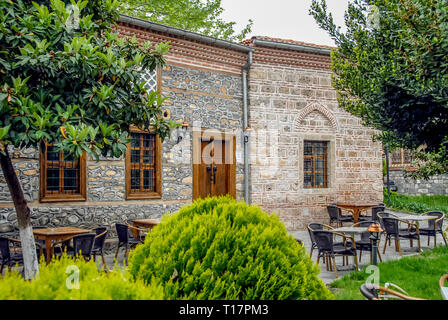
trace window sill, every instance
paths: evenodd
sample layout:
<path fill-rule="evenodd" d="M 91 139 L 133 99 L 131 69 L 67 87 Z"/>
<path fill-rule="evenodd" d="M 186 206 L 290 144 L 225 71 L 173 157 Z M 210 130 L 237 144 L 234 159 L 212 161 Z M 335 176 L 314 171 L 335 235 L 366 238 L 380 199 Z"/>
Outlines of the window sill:
<path fill-rule="evenodd" d="M 133 194 L 129 194 L 126 196 L 126 200 L 136 200 L 153 199 L 161 199 L 162 197 L 163 196 L 159 193 L 150 193 L 140 194 L 137 193 Z"/>
<path fill-rule="evenodd" d="M 84 202 L 87 200 L 85 196 L 79 195 L 75 195 L 67 196 L 69 195 L 66 195 L 62 196 L 46 196 L 41 198 L 40 201 L 42 203 L 46 203 L 65 202 L 76 202 L 74 201 Z"/>

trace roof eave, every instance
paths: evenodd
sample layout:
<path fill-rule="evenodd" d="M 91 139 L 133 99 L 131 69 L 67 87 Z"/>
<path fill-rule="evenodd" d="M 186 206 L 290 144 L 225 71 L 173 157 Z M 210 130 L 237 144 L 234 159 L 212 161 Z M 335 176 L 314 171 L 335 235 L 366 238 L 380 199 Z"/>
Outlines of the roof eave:
<path fill-rule="evenodd" d="M 197 41 L 203 43 L 243 52 L 248 52 L 253 51 L 253 48 L 239 44 L 228 41 L 215 38 L 197 33 L 176 28 L 157 23 L 152 22 L 122 14 L 120 14 L 119 22 L 140 27 L 147 29 L 169 34 L 176 36 L 183 37 L 187 39 Z"/>
<path fill-rule="evenodd" d="M 253 38 L 252 41 L 253 44 L 256 45 L 273 48 L 277 49 L 281 49 L 292 50 L 310 53 L 330 55 L 332 50 L 328 48 L 322 48 L 303 45 L 296 44 L 284 43 L 273 41 L 257 39 L 258 38 Z"/>

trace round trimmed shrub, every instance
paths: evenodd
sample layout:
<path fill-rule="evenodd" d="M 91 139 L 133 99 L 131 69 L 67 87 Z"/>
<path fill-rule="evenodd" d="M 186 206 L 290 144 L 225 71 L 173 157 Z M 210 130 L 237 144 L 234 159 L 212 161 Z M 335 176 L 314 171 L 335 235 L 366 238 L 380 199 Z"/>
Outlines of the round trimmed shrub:
<path fill-rule="evenodd" d="M 318 277 L 319 267 L 314 265 L 302 246 L 291 236 L 276 215 L 269 215 L 256 206 L 249 206 L 242 202 L 237 202 L 229 197 L 216 197 L 196 200 L 192 205 L 184 206 L 176 214 L 163 216 L 161 223 L 148 234 L 145 243 L 139 246 L 131 253 L 129 261 L 129 273 L 136 279 L 141 279 L 148 283 L 155 281 L 164 285 L 164 295 L 166 299 L 224 299 L 234 300 L 247 299 L 251 300 L 262 299 L 266 300 L 287 299 L 332 299 L 333 295 Z"/>

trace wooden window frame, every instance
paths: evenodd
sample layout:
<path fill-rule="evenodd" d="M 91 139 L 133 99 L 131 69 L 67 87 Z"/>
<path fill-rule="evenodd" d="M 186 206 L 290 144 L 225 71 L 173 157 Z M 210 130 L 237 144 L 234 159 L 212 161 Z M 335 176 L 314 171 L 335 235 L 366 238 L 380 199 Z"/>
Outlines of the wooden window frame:
<path fill-rule="evenodd" d="M 303 187 L 306 189 L 324 189 L 328 188 L 328 153 L 329 145 L 328 141 L 324 141 L 304 140 L 304 147 L 303 154 L 304 158 L 303 179 Z M 313 147 L 312 155 L 305 155 L 305 143 L 309 143 L 313 144 L 318 143 L 325 143 L 324 151 L 324 155 L 314 155 L 314 144 Z M 322 173 L 324 176 L 324 183 L 321 187 L 316 185 L 315 177 L 316 173 Z M 324 162 L 323 167 L 323 171 L 319 170 L 319 171 L 315 169 L 315 159 L 323 159 Z M 312 171 L 305 171 L 305 159 L 312 159 Z M 305 185 L 305 174 L 312 174 L 312 184 L 309 186 Z"/>
<path fill-rule="evenodd" d="M 147 192 L 131 192 L 131 171 L 132 167 L 131 162 L 131 141 L 127 145 L 125 167 L 126 193 L 126 200 L 153 199 L 158 199 L 162 198 L 162 141 L 158 134 L 154 134 L 131 126 L 129 131 L 133 133 L 147 134 L 151 134 L 155 135 L 154 140 L 155 145 L 154 168 L 155 173 L 154 174 L 155 179 L 154 183 L 155 191 Z"/>
<path fill-rule="evenodd" d="M 79 170 L 80 174 L 79 179 L 79 183 L 80 193 L 72 194 L 49 194 L 46 192 L 47 166 L 46 154 L 46 150 L 48 146 L 46 143 L 42 143 L 40 150 L 40 202 L 59 202 L 82 201 L 86 201 L 86 154 L 84 151 L 82 156 L 78 159 L 79 163 Z M 65 161 L 61 160 L 62 156 L 60 153 L 60 165 Z"/>

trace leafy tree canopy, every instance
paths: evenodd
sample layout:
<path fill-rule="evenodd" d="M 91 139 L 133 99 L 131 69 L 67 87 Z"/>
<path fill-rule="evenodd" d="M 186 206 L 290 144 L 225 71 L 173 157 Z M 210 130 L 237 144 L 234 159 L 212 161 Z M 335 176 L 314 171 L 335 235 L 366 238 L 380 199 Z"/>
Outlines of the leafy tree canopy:
<path fill-rule="evenodd" d="M 333 85 L 337 91 L 340 106 L 349 112 L 363 119 L 366 125 L 370 125 L 382 131 L 381 137 L 383 141 L 413 150 L 420 148 L 416 158 L 431 160 L 423 162 L 421 169 L 418 173 L 425 177 L 437 173 L 448 172 L 446 161 L 438 162 L 447 158 L 448 102 L 448 2 L 428 0 L 355 0 L 349 4 L 345 17 L 346 31 L 342 32 L 341 27 L 335 25 L 332 14 L 328 12 L 325 0 L 313 0 L 310 12 L 320 27 L 328 32 L 338 47 L 332 53 Z"/>
<path fill-rule="evenodd" d="M 251 19 L 239 34 L 234 29 L 236 22 L 226 22 L 219 17 L 224 10 L 221 6 L 221 0 L 206 0 L 206 2 L 199 0 L 134 0 L 126 1 L 120 0 L 120 11 L 128 15 L 151 21 L 168 25 L 182 29 L 200 33 L 209 36 L 232 41 L 242 41 L 250 31 L 253 23 Z"/>
<path fill-rule="evenodd" d="M 163 119 L 161 107 L 163 100 L 156 92 L 147 92 L 140 74 L 142 69 L 152 70 L 164 64 L 163 54 L 168 50 L 168 44 L 158 44 L 153 49 L 149 43 L 140 45 L 136 39 L 120 38 L 111 30 L 118 18 L 118 2 L 111 0 L 72 1 L 70 8 L 61 0 L 35 2 L 22 0 L 16 1 L 0 0 L 0 137 L 1 149 L 10 144 L 16 147 L 38 147 L 41 140 L 53 143 L 60 149 L 80 155 L 85 151 L 94 156 L 110 154 L 117 157 L 125 152 L 130 124 L 159 133 L 163 139 L 169 132 L 170 124 Z"/>

